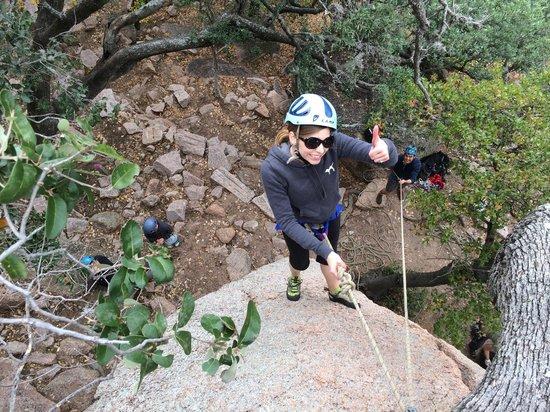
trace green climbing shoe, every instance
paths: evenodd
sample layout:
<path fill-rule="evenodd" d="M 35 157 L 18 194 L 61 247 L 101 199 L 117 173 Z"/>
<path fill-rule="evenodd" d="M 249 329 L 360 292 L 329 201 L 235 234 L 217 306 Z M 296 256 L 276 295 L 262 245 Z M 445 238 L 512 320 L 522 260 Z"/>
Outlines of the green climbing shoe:
<path fill-rule="evenodd" d="M 328 293 L 329 297 L 329 300 L 333 302 L 339 303 L 349 308 L 354 309 L 355 309 L 353 302 L 347 293 L 343 293 L 345 292 L 341 291 L 336 294 Z M 358 303 L 356 304 L 360 307 L 362 306 Z"/>
<path fill-rule="evenodd" d="M 288 278 L 288 279 L 286 295 L 287 295 L 287 299 L 292 301 L 296 301 L 300 299 L 300 291 L 302 280 L 301 278 L 292 276 Z"/>

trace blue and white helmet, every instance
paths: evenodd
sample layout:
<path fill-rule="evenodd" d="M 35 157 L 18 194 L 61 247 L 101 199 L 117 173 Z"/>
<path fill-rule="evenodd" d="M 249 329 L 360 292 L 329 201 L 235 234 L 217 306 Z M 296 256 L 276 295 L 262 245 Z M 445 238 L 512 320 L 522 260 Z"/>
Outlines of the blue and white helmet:
<path fill-rule="evenodd" d="M 327 127 L 333 129 L 337 129 L 337 115 L 334 106 L 325 98 L 316 94 L 302 94 L 291 104 L 285 118 L 285 123 L 290 123 L 294 125 L 312 125 L 322 127 Z"/>

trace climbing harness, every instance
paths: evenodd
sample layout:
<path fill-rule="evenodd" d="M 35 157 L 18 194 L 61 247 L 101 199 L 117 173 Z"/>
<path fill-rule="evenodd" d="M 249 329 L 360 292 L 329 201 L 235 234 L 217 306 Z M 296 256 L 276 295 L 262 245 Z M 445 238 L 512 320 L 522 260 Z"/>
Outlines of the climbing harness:
<path fill-rule="evenodd" d="M 408 401 L 410 404 L 406 408 L 391 376 L 374 337 L 352 292 L 355 287 L 355 283 L 353 282 L 350 274 L 342 268 L 339 269 L 338 274 L 340 281 L 340 286 L 343 293 L 347 293 L 353 303 L 368 337 L 373 350 L 384 372 L 390 387 L 401 410 L 408 412 L 416 412 L 416 408 L 412 405 L 414 401 L 412 394 L 412 368 L 410 344 L 410 335 L 409 331 L 410 327 L 408 313 L 407 287 L 406 280 L 406 270 L 404 240 L 403 209 L 403 187 L 401 183 L 399 188 L 401 197 L 400 202 L 401 249 L 403 284 L 404 313 L 405 321 L 406 349 L 407 377 Z M 326 233 L 324 239 L 333 251 L 334 249 L 330 242 Z"/>

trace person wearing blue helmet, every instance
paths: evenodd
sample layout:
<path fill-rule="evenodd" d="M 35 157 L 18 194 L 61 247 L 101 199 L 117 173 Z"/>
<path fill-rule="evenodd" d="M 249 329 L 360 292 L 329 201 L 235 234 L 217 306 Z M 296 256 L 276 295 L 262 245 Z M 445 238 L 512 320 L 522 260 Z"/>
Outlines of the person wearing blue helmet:
<path fill-rule="evenodd" d="M 346 135 L 337 131 L 337 114 L 332 104 L 324 97 L 314 94 L 303 94 L 292 103 L 286 115 L 284 127 L 277 134 L 274 146 L 269 152 L 261 167 L 262 181 L 277 223 L 277 228 L 282 230 L 289 252 L 290 274 L 287 283 L 287 299 L 297 301 L 301 295 L 300 287 L 301 283 L 300 272 L 309 266 L 309 251 L 314 251 L 329 289 L 329 300 L 353 308 L 353 304 L 348 295 L 342 292 L 338 275 L 338 268 L 347 269 L 347 265 L 337 253 L 341 212 L 344 208 L 340 203 L 338 159 L 346 157 L 387 167 L 393 166 L 397 160 L 397 152 L 391 140 L 380 138 L 376 127 L 372 144 Z"/>
<path fill-rule="evenodd" d="M 150 216 L 146 218 L 143 224 L 143 232 L 146 238 L 149 242 L 159 244 L 163 244 L 169 247 L 177 247 L 180 243 L 180 239 L 178 235 L 174 233 L 172 227 L 167 223 L 155 217 Z"/>
<path fill-rule="evenodd" d="M 417 147 L 410 145 L 405 148 L 404 153 L 398 157 L 398 161 L 389 173 L 386 187 L 377 194 L 376 201 L 377 204 L 381 204 L 383 196 L 391 193 L 397 191 L 398 198 L 401 199 L 401 191 L 399 190 L 399 185 L 405 187 L 413 183 L 418 179 L 418 175 L 421 169 L 421 163 L 417 156 Z"/>

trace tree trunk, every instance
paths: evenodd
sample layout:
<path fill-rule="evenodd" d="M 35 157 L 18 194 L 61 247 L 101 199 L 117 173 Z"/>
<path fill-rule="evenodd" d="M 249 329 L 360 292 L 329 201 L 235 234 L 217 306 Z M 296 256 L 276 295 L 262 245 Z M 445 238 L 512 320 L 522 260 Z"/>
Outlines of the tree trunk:
<path fill-rule="evenodd" d="M 487 370 L 485 377 L 473 393 L 459 403 L 455 411 L 550 411 L 550 203 L 538 208 L 517 225 L 513 233 L 508 238 L 495 260 L 489 279 L 489 288 L 496 298 L 497 306 L 501 312 L 502 330 L 499 350 L 493 363 Z"/>

